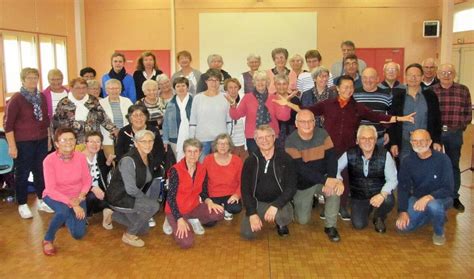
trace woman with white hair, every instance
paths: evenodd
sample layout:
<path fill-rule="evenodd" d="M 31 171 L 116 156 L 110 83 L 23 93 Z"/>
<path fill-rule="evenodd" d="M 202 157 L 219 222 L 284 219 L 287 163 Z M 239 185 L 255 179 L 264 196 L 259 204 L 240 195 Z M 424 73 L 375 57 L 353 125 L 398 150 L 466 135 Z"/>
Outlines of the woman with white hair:
<path fill-rule="evenodd" d="M 278 120 L 287 121 L 290 117 L 290 109 L 287 107 L 279 105 L 271 100 L 278 98 L 273 94 L 269 94 L 267 89 L 269 82 L 269 77 L 265 71 L 256 71 L 253 77 L 254 87 L 252 92 L 245 95 L 238 105 L 237 105 L 236 101 L 229 97 L 227 97 L 230 104 L 230 116 L 234 121 L 246 116 L 245 125 L 245 130 L 246 142 L 249 153 L 252 152 L 256 152 L 258 148 L 253 137 L 254 135 L 255 128 L 261 125 L 267 124 L 271 126 L 277 135 L 279 134 L 279 129 Z"/>
<path fill-rule="evenodd" d="M 41 92 L 45 96 L 48 109 L 48 113 L 49 119 L 51 119 L 60 100 L 67 96 L 69 91 L 66 87 L 63 86 L 63 79 L 64 81 L 63 73 L 58 69 L 53 69 L 48 72 L 48 77 L 47 75 L 49 86 Z"/>
<path fill-rule="evenodd" d="M 247 93 L 252 92 L 254 86 L 253 81 L 253 74 L 257 71 L 258 71 L 261 64 L 261 58 L 259 55 L 251 54 L 247 57 L 247 66 L 248 66 L 250 70 L 243 73 L 242 74 L 239 79 L 240 84 L 243 85 L 239 91 L 239 93 Z"/>
<path fill-rule="evenodd" d="M 159 97 L 159 88 L 158 83 L 154 80 L 149 79 L 142 83 L 142 90 L 145 96 L 134 104 L 141 105 L 146 107 L 149 113 L 149 117 L 148 124 L 152 125 L 159 129 L 161 128 L 163 122 L 163 118 L 165 113 L 165 109 L 166 105 L 163 99 Z"/>
<path fill-rule="evenodd" d="M 289 90 L 292 92 L 298 91 L 297 87 L 296 86 L 297 80 L 299 75 L 304 72 L 303 68 L 304 62 L 304 60 L 302 56 L 298 54 L 295 54 L 288 60 L 290 65 L 291 70 L 288 76 L 289 78 Z"/>
<path fill-rule="evenodd" d="M 87 79 L 87 93 L 90 95 L 95 97 L 100 100 L 102 98 L 101 95 L 101 86 L 98 80 L 93 79 L 89 79 L 88 81 Z"/>
<path fill-rule="evenodd" d="M 128 124 L 128 120 L 126 116 L 128 109 L 133 103 L 128 98 L 120 96 L 122 89 L 122 85 L 120 81 L 116 79 L 108 79 L 105 84 L 106 97 L 98 101 L 102 107 L 107 115 L 112 121 L 119 130 Z M 103 148 L 106 158 L 110 155 L 114 154 L 114 139 L 110 136 L 110 132 L 109 132 L 101 125 L 101 132 L 104 138 L 103 143 Z"/>
<path fill-rule="evenodd" d="M 167 75 L 166 74 L 162 74 L 158 76 L 156 80 L 158 84 L 158 88 L 159 92 L 158 95 L 162 104 L 166 107 L 167 103 L 171 100 L 174 95 L 174 93 L 172 87 L 171 81 Z"/>
<path fill-rule="evenodd" d="M 146 233 L 149 229 L 149 220 L 159 209 L 156 193 L 159 193 L 159 189 L 153 189 L 158 185 L 152 182 L 156 174 L 154 158 L 151 154 L 155 139 L 155 134 L 148 130 L 140 130 L 134 134 L 134 146 L 120 161 L 117 168 L 114 173 L 108 188 L 106 197 L 114 212 L 109 216 L 105 216 L 104 219 L 115 221 L 127 227 L 127 231 L 122 235 L 122 241 L 127 244 L 136 247 L 142 247 L 146 244 L 138 236 Z"/>
<path fill-rule="evenodd" d="M 230 74 L 224 70 L 222 69 L 223 63 L 224 64 L 222 56 L 218 54 L 211 54 L 210 56 L 209 54 L 207 61 L 209 67 L 209 71 L 211 69 L 215 69 L 220 71 L 222 76 L 221 78 L 220 85 L 224 85 L 222 84 L 225 79 L 231 78 Z M 196 92 L 198 93 L 203 92 L 207 90 L 207 85 L 206 81 L 208 80 L 208 75 L 207 77 L 205 73 L 203 74 L 202 74 L 198 82 Z M 223 87 L 221 86 L 220 91 L 223 92 Z"/>
<path fill-rule="evenodd" d="M 330 77 L 330 73 L 328 69 L 322 66 L 320 66 L 312 70 L 311 75 L 314 82 L 314 87 L 302 93 L 301 98 L 301 103 L 303 107 L 308 107 L 318 103 L 327 99 L 332 99 L 338 96 L 337 92 L 328 86 L 328 82 Z M 316 125 L 321 128 L 324 128 L 324 116 L 316 116 Z"/>

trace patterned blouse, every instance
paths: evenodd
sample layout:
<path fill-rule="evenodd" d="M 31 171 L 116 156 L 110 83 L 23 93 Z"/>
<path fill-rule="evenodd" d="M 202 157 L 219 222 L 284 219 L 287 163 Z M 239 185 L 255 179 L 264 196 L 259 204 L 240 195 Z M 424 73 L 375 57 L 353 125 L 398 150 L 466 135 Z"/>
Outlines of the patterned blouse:
<path fill-rule="evenodd" d="M 74 129 L 77 137 L 77 140 L 76 144 L 83 144 L 85 141 L 85 134 L 90 131 L 96 131 L 100 132 L 100 126 L 103 126 L 107 131 L 112 132 L 116 127 L 115 125 L 107 115 L 96 97 L 87 94 L 84 98 L 88 98 L 84 105 L 89 111 L 89 112 L 85 121 L 75 119 L 76 105 L 67 97 L 60 100 L 53 116 L 53 131 L 60 127 L 68 127 Z"/>

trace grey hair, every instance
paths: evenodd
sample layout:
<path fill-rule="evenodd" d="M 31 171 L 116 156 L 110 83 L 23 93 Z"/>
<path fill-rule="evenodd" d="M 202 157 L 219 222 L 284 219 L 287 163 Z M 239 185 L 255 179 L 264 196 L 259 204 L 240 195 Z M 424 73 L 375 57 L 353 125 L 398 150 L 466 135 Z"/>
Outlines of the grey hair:
<path fill-rule="evenodd" d="M 275 75 L 274 80 L 275 84 L 277 81 L 286 81 L 284 82 L 289 83 L 289 77 L 286 75 L 281 73 L 276 75 Z"/>
<path fill-rule="evenodd" d="M 358 140 L 361 134 L 364 130 L 368 130 L 372 131 L 372 132 L 376 140 L 378 136 L 376 128 L 372 125 L 360 125 L 357 131 L 357 138 Z"/>
<path fill-rule="evenodd" d="M 87 80 L 88 89 L 89 88 L 96 86 L 99 88 L 100 88 L 100 84 L 98 80 L 92 79 L 94 80 Z"/>
<path fill-rule="evenodd" d="M 165 74 L 161 74 L 156 77 L 156 82 L 159 83 L 163 81 L 165 81 L 170 80 L 168 76 Z"/>
<path fill-rule="evenodd" d="M 259 55 L 253 54 L 249 54 L 247 57 L 247 62 L 253 59 L 261 61 L 261 57 Z"/>
<path fill-rule="evenodd" d="M 389 64 L 394 64 L 397 69 L 397 71 L 401 72 L 400 71 L 400 64 L 399 64 L 395 62 L 391 61 L 392 62 L 385 63 L 383 69 L 383 71 L 386 71 L 386 67 L 387 68 Z"/>
<path fill-rule="evenodd" d="M 105 86 L 106 89 L 109 85 L 115 84 L 120 86 L 120 88 L 122 88 L 122 84 L 119 80 L 115 79 L 110 79 L 106 81 L 104 86 Z"/>
<path fill-rule="evenodd" d="M 223 59 L 221 55 L 217 54 L 212 54 L 208 56 L 207 61 L 207 62 L 210 68 L 210 66 L 211 62 L 216 59 L 219 59 L 223 64 Z"/>
<path fill-rule="evenodd" d="M 219 140 L 221 140 L 226 139 L 229 144 L 229 151 L 231 151 L 234 147 L 233 141 L 232 140 L 229 134 L 225 133 L 221 133 L 213 140 L 212 145 L 212 149 L 215 153 L 217 150 L 217 144 Z"/>
<path fill-rule="evenodd" d="M 188 138 L 190 139 L 186 139 L 183 144 L 183 151 L 185 152 L 187 147 L 195 147 L 199 149 L 201 152 L 202 148 L 202 144 L 198 139 L 192 138 Z"/>
<path fill-rule="evenodd" d="M 273 128 L 269 125 L 265 124 L 263 125 L 261 125 L 256 128 L 254 132 L 254 139 L 255 141 L 258 132 L 262 132 L 267 131 L 271 133 L 271 134 L 275 136 L 275 132 Z"/>
<path fill-rule="evenodd" d="M 153 80 L 154 79 L 150 79 L 143 82 L 142 87 L 142 91 L 145 91 L 145 89 L 150 87 L 153 86 L 157 87 L 158 89 L 158 85 L 157 81 Z"/>
<path fill-rule="evenodd" d="M 323 73 L 327 73 L 329 76 L 330 72 L 328 68 L 327 70 L 327 68 L 323 66 L 319 66 L 312 70 L 311 75 L 312 79 L 314 80 L 320 75 Z"/>
<path fill-rule="evenodd" d="M 150 135 L 154 141 L 155 137 L 155 135 L 152 131 L 144 129 L 145 130 L 141 130 L 135 133 L 134 138 L 133 137 L 134 141 L 135 142 L 139 141 L 147 135 Z"/>

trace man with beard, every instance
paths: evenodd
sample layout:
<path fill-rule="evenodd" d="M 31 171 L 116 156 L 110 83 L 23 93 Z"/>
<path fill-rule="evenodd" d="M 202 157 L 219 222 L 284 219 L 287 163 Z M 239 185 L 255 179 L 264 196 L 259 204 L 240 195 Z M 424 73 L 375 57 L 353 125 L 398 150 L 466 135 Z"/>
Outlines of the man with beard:
<path fill-rule="evenodd" d="M 408 155 L 401 165 L 398 180 L 398 194 L 399 204 L 398 208 L 399 214 L 396 223 L 397 228 L 403 232 L 407 232 L 412 231 L 428 223 L 433 225 L 433 233 L 432 240 L 435 245 L 444 245 L 445 241 L 444 226 L 446 219 L 446 210 L 453 205 L 453 187 L 454 183 L 451 163 L 448 156 L 440 152 L 429 149 L 432 142 L 430 135 L 426 130 L 418 129 L 413 132 L 410 139 L 410 142 L 415 153 Z"/>

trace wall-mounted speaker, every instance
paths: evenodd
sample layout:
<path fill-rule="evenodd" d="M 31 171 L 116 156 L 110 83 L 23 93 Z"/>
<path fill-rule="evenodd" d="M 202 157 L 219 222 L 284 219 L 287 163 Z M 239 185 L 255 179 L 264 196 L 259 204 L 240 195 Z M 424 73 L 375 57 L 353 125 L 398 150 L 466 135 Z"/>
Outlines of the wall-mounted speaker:
<path fill-rule="evenodd" d="M 440 21 L 438 20 L 428 20 L 423 22 L 423 37 L 426 38 L 438 38 L 440 35 Z"/>

